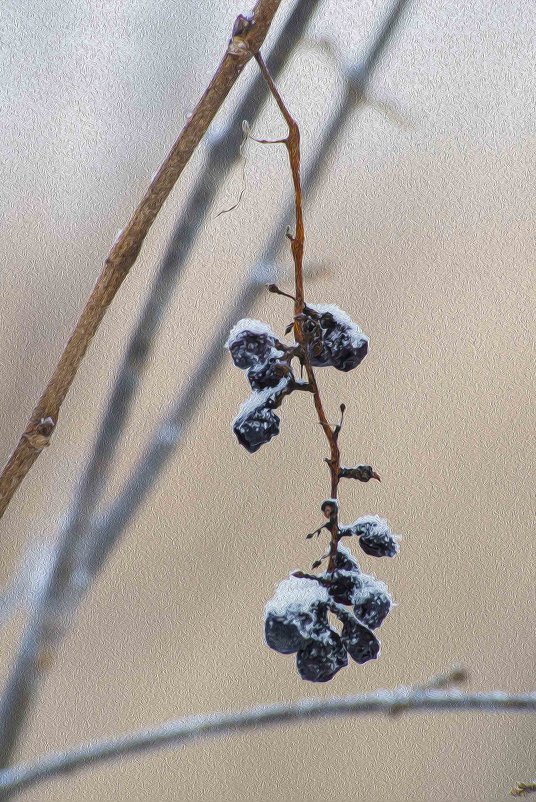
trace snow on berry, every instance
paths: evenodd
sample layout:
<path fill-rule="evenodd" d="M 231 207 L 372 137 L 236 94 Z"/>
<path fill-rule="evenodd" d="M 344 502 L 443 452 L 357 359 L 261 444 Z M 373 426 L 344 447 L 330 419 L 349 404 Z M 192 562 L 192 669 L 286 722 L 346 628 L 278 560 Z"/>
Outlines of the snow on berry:
<path fill-rule="evenodd" d="M 325 637 L 329 631 L 327 613 L 328 591 L 314 580 L 297 578 L 292 576 L 280 583 L 273 598 L 267 604 L 265 610 L 265 640 L 269 647 L 283 654 L 294 653 L 304 646 L 310 637 L 320 638 Z"/>
<path fill-rule="evenodd" d="M 384 519 L 378 516 L 369 515 L 360 517 L 349 528 L 355 536 L 359 536 L 359 542 L 361 547 L 366 554 L 377 557 L 393 557 L 399 552 L 399 538 L 391 532 L 388 522 Z"/>
<path fill-rule="evenodd" d="M 308 353 L 313 367 L 334 367 L 339 370 L 346 372 L 358 366 L 368 352 L 369 339 L 344 311 L 335 305 L 321 304 L 307 304 L 304 310 L 305 315 L 310 317 L 309 338 Z"/>
<path fill-rule="evenodd" d="M 361 574 L 361 586 L 355 595 L 353 602 L 355 616 L 370 629 L 376 629 L 381 625 L 390 611 L 394 603 L 386 585 L 371 575 Z"/>
<path fill-rule="evenodd" d="M 225 346 L 229 349 L 235 365 L 239 368 L 245 370 L 266 361 L 276 347 L 278 340 L 275 334 L 269 326 L 260 321 L 246 318 L 241 320 L 232 328 Z"/>

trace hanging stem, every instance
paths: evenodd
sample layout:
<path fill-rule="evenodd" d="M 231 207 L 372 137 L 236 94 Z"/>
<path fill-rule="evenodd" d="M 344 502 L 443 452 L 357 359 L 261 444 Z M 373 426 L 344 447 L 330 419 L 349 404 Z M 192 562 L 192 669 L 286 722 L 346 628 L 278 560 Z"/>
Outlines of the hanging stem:
<path fill-rule="evenodd" d="M 298 125 L 287 109 L 259 52 L 256 52 L 255 58 L 270 90 L 288 126 L 288 137 L 277 141 L 285 145 L 288 153 L 294 189 L 295 207 L 295 232 L 293 236 L 289 235 L 294 263 L 295 285 L 294 311 L 295 315 L 294 331 L 296 340 L 302 348 L 302 357 L 309 385 L 313 395 L 316 412 L 329 444 L 330 456 L 326 461 L 330 470 L 331 484 L 331 498 L 336 499 L 339 481 L 340 455 L 338 444 L 338 430 L 331 427 L 325 414 L 315 375 L 310 361 L 300 318 L 305 307 L 303 273 L 303 261 L 305 234 L 304 230 L 302 194 L 300 174 L 300 134 Z M 330 521 L 331 542 L 328 572 L 334 569 L 338 540 L 338 516 L 336 513 Z"/>

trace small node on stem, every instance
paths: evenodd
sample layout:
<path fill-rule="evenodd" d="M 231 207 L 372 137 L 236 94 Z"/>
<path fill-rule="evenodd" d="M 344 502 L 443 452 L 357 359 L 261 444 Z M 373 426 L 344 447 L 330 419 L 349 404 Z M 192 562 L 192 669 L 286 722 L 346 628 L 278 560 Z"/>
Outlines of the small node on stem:
<path fill-rule="evenodd" d="M 363 482 L 367 482 L 372 479 L 374 479 L 381 482 L 381 478 L 370 465 L 359 465 L 352 468 L 340 467 L 338 474 L 339 479 L 346 478 L 354 479 Z"/>
<path fill-rule="evenodd" d="M 335 438 L 336 439 L 337 439 L 340 432 L 341 431 L 344 419 L 344 414 L 346 410 L 346 405 L 343 403 L 341 403 L 340 408 L 341 416 L 340 421 L 335 428 L 333 433 Z M 340 476 L 340 471 L 339 473 L 339 478 Z"/>
<path fill-rule="evenodd" d="M 281 290 L 277 285 L 272 283 L 267 286 L 268 291 L 272 293 L 280 295 L 288 298 L 294 301 L 296 300 L 294 295 L 292 295 Z"/>

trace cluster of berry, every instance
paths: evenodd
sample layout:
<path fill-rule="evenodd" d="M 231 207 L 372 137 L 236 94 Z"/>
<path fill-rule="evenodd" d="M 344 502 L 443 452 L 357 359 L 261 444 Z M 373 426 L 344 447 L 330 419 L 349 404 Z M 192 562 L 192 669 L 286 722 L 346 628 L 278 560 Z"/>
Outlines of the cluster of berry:
<path fill-rule="evenodd" d="M 381 625 L 394 604 L 385 584 L 362 572 L 357 561 L 348 549 L 339 543 L 333 570 L 318 576 L 296 572 L 279 584 L 274 596 L 268 603 L 265 610 L 265 638 L 269 647 L 282 654 L 296 653 L 297 670 L 302 678 L 314 682 L 326 682 L 333 678 L 337 672 L 348 664 L 348 654 L 357 663 L 362 664 L 379 656 L 381 644 L 372 631 Z M 328 618 L 330 611 L 343 625 L 339 634 L 330 624 Z"/>
<path fill-rule="evenodd" d="M 253 392 L 242 406 L 233 424 L 233 430 L 239 441 L 249 452 L 253 453 L 279 433 L 280 417 L 273 411 L 280 406 L 284 397 L 296 389 L 309 390 L 308 384 L 295 378 L 291 365 L 292 358 L 297 357 L 303 364 L 303 353 L 299 345 L 289 345 L 279 340 L 269 326 L 257 320 L 243 319 L 233 327 L 226 344 L 237 367 L 247 372 L 247 377 Z M 334 305 L 306 305 L 300 318 L 306 347 L 311 364 L 316 367 L 334 367 L 339 370 L 349 371 L 361 362 L 368 350 L 368 339 L 345 313 Z"/>
<path fill-rule="evenodd" d="M 304 306 L 303 319 L 303 330 L 308 340 L 307 344 L 310 361 L 313 367 L 334 367 L 341 371 L 347 372 L 358 366 L 363 359 L 367 355 L 369 339 L 351 319 L 348 315 L 335 305 L 311 305 Z"/>

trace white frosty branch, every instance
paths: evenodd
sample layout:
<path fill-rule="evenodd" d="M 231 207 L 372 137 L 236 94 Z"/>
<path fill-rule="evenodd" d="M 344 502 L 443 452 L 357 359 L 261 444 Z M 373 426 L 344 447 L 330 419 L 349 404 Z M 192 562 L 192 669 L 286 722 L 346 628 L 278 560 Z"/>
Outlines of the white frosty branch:
<path fill-rule="evenodd" d="M 20 791 L 48 779 L 103 762 L 159 748 L 177 747 L 209 737 L 231 735 L 251 730 L 297 723 L 316 719 L 346 716 L 382 714 L 387 715 L 404 712 L 469 712 L 473 711 L 505 713 L 536 712 L 536 692 L 523 694 L 508 694 L 497 691 L 485 693 L 468 693 L 457 690 L 445 690 L 402 687 L 393 691 L 382 690 L 369 694 L 362 694 L 330 699 L 304 699 L 298 702 L 259 706 L 248 710 L 231 713 L 220 713 L 190 717 L 168 722 L 156 727 L 92 743 L 84 744 L 67 751 L 44 756 L 32 763 L 20 764 L 0 773 L 0 797 Z"/>

